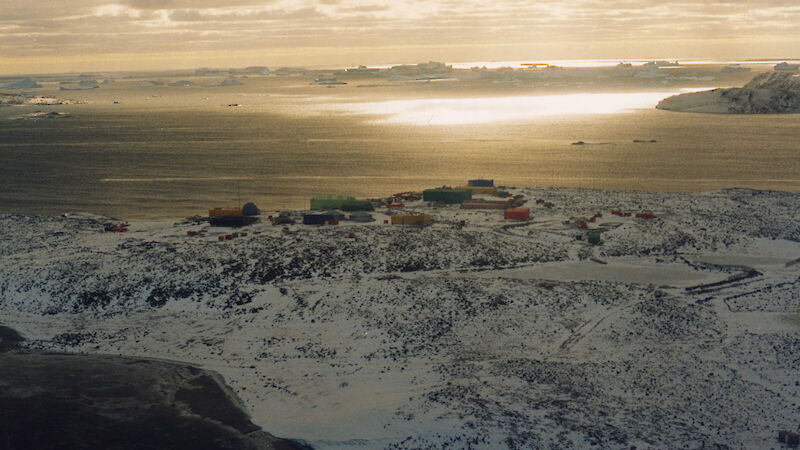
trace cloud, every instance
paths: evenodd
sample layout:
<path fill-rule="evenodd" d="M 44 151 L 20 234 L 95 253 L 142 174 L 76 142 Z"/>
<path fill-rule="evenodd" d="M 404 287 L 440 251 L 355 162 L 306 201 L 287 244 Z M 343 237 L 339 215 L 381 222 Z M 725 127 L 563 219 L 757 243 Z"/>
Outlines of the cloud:
<path fill-rule="evenodd" d="M 375 4 L 367 4 L 369 5 L 364 5 L 352 7 L 347 7 L 339 8 L 338 11 L 346 13 L 353 12 L 379 12 L 391 10 L 390 6 L 385 4 L 381 5 Z"/>
<path fill-rule="evenodd" d="M 292 10 L 280 9 L 242 10 L 212 10 L 184 9 L 172 11 L 168 16 L 171 21 L 178 22 L 213 22 L 217 23 L 238 22 L 266 21 L 308 19 L 325 16 L 314 7 L 306 7 Z"/>
<path fill-rule="evenodd" d="M 718 50 L 707 43 L 729 42 L 732 53 L 744 41 L 759 43 L 782 41 L 788 47 L 800 45 L 796 26 L 800 21 L 800 6 L 796 0 L 731 0 L 698 2 L 685 0 L 498 0 L 491 2 L 472 0 L 138 0 L 71 0 L 66 8 L 63 2 L 34 2 L 19 0 L 0 0 L 0 59 L 35 55 L 93 55 L 147 52 L 253 51 L 310 47 L 360 47 L 386 58 L 382 48 L 412 46 L 422 55 L 426 46 L 474 47 L 479 58 L 503 58 L 513 54 L 529 54 L 533 57 L 540 57 L 537 49 L 572 48 L 578 45 L 601 52 L 611 48 L 652 49 L 657 44 L 671 50 L 695 41 L 686 51 Z M 597 57 L 615 57 L 598 53 Z"/>
<path fill-rule="evenodd" d="M 266 3 L 273 3 L 260 0 L 165 0 L 126 0 L 121 3 L 139 9 L 159 10 L 166 9 L 191 8 L 221 8 L 252 5 L 262 5 Z"/>

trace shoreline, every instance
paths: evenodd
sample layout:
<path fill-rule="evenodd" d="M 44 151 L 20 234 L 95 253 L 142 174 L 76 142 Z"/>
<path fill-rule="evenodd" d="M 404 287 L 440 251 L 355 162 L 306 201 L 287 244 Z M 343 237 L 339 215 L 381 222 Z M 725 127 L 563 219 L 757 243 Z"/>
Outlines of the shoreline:
<path fill-rule="evenodd" d="M 620 195 L 629 194 L 648 194 L 657 195 L 661 194 L 669 196 L 678 195 L 710 195 L 716 193 L 723 193 L 727 191 L 750 191 L 768 194 L 772 193 L 783 194 L 798 194 L 800 191 L 776 189 L 763 189 L 744 187 L 726 187 L 717 189 L 697 191 L 658 191 L 642 189 L 606 189 L 586 187 L 554 186 L 537 186 L 528 188 L 506 187 L 515 191 L 522 189 L 534 190 L 541 193 L 564 191 L 595 193 L 601 192 Z M 203 216 L 203 210 L 198 209 L 198 215 L 164 217 L 160 216 L 132 216 L 118 217 L 90 211 L 73 211 L 58 213 L 33 213 L 17 211 L 4 211 L 0 210 L 0 216 L 22 216 L 52 218 L 79 218 L 153 224 L 161 224 L 185 222 Z M 308 208 L 280 208 L 278 209 L 263 209 L 261 216 L 272 214 L 276 215 L 281 212 L 288 212 L 294 214 L 300 214 L 315 211 Z"/>

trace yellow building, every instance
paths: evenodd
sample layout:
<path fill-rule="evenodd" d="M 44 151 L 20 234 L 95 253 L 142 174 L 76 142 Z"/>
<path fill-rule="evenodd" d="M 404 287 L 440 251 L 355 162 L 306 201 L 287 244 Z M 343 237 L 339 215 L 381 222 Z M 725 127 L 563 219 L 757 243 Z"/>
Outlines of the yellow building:
<path fill-rule="evenodd" d="M 238 216 L 242 216 L 242 211 L 240 208 L 226 207 L 216 207 L 218 208 L 209 209 L 209 217 L 221 217 Z"/>
<path fill-rule="evenodd" d="M 425 214 L 400 214 L 396 215 L 391 215 L 391 224 L 410 225 L 418 225 L 425 226 L 430 224 L 432 219 L 431 215 Z"/>

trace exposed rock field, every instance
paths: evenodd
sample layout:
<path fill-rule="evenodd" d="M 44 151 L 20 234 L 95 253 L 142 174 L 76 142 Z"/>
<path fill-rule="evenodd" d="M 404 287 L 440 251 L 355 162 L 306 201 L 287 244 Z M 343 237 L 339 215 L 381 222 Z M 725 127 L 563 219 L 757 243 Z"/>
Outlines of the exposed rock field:
<path fill-rule="evenodd" d="M 511 190 L 526 197 L 534 218 L 530 222 L 504 223 L 501 212 L 408 204 L 407 209 L 433 214 L 436 224 L 425 228 L 385 225 L 380 211 L 375 223 L 331 226 L 272 226 L 265 220 L 237 231 L 248 235 L 220 242 L 216 236 L 230 232 L 201 222 L 131 223 L 127 233 L 102 232 L 105 219 L 89 215 L 58 217 L 0 215 L 0 320 L 26 336 L 26 349 L 153 357 L 184 361 L 221 373 L 252 414 L 254 423 L 276 435 L 299 438 L 318 448 L 758 448 L 776 446 L 776 431 L 800 426 L 800 264 L 792 264 L 800 255 L 800 194 L 735 189 L 699 194 L 683 194 L 530 188 Z M 603 214 L 583 229 L 564 223 L 573 217 Z M 590 231 L 601 232 L 602 244 L 594 246 L 575 238 Z M 652 212 L 654 219 L 635 218 L 635 212 Z M 550 209 L 533 202 L 535 198 L 554 203 Z M 610 215 L 616 208 L 634 215 Z M 201 236 L 187 236 L 187 231 L 205 231 Z"/>

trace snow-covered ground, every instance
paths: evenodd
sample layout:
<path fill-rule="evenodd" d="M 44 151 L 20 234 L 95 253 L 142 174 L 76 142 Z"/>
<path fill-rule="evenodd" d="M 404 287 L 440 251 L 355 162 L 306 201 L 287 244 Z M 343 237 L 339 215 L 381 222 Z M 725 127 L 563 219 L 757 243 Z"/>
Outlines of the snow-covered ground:
<path fill-rule="evenodd" d="M 786 264 L 800 257 L 800 194 L 731 189 L 702 194 L 679 194 L 530 188 L 511 190 L 526 197 L 535 219 L 510 225 L 499 211 L 480 211 L 413 204 L 409 209 L 432 214 L 438 222 L 425 228 L 386 225 L 380 212 L 375 223 L 331 226 L 271 226 L 267 220 L 241 229 L 249 235 L 219 242 L 229 230 L 192 222 L 131 224 L 127 233 L 102 232 L 104 219 L 88 215 L 61 217 L 0 215 L 0 322 L 19 330 L 34 348 L 177 359 L 221 372 L 253 415 L 254 422 L 276 435 L 302 439 L 319 448 L 727 448 L 774 448 L 777 429 L 797 429 L 800 413 L 800 264 Z M 575 237 L 586 233 L 565 220 L 602 214 L 589 228 L 601 231 L 602 245 L 593 246 Z M 655 213 L 656 219 L 611 216 L 611 209 Z M 536 204 L 536 198 L 555 203 L 552 209 Z M 206 231 L 203 236 L 186 236 L 189 231 Z"/>

